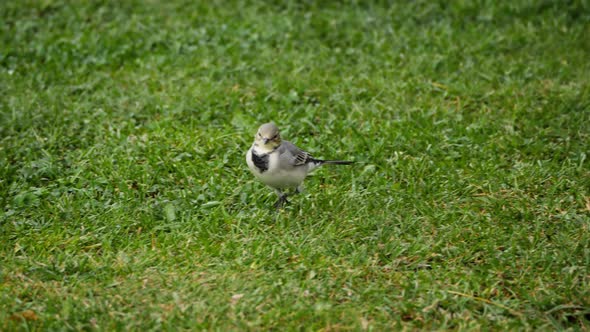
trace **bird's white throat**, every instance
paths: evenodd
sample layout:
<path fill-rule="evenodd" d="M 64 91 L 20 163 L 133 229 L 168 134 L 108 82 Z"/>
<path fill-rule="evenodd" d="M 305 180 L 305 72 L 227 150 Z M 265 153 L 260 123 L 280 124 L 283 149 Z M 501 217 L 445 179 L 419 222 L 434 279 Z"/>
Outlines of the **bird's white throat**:
<path fill-rule="evenodd" d="M 270 147 L 269 145 L 257 144 L 259 145 L 255 144 L 253 146 L 253 151 L 258 155 L 262 155 L 267 154 L 275 150 L 276 150 L 277 147 Z"/>

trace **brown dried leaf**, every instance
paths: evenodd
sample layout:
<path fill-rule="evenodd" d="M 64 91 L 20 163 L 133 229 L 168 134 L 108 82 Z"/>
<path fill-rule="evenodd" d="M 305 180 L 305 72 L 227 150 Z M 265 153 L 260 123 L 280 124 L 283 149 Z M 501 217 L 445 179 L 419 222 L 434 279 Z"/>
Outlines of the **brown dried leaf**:
<path fill-rule="evenodd" d="M 39 318 L 33 310 L 24 310 L 24 311 L 12 314 L 9 319 L 12 320 L 20 320 L 35 321 L 39 319 Z"/>

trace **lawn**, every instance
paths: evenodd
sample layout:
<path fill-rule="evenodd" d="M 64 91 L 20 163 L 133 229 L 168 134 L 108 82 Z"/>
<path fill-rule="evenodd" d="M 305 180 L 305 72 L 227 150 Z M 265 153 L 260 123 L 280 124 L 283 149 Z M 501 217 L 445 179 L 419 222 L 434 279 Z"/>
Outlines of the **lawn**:
<path fill-rule="evenodd" d="M 389 4 L 385 1 L 94 1 L 0 1 L 0 330 L 155 330 L 459 330 L 590 330 L 590 6 L 587 1 L 399 1 Z M 291 205 L 276 213 L 274 193 L 254 179 L 244 160 L 259 125 L 272 119 L 280 126 L 283 136 L 319 158 L 355 160 L 353 167 L 323 167 L 306 180 L 306 192 L 291 199 Z"/>

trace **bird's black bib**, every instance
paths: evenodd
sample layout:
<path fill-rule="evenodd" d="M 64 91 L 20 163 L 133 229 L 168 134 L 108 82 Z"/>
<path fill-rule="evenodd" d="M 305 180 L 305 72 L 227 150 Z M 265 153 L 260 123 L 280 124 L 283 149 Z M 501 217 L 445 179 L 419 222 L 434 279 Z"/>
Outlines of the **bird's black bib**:
<path fill-rule="evenodd" d="M 251 156 L 253 164 L 258 168 L 261 173 L 262 173 L 268 170 L 269 162 L 269 155 L 267 154 L 260 156 L 253 150 Z"/>

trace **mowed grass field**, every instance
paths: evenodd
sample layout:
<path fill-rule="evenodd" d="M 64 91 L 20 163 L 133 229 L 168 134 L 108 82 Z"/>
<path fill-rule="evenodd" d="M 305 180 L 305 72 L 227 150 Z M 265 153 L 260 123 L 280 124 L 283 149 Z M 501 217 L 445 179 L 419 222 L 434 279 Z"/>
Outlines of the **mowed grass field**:
<path fill-rule="evenodd" d="M 521 1 L 500 3 L 459 1 L 340 2 L 204 1 L 1 1 L 0 15 L 0 330 L 169 330 L 473 330 L 590 330 L 590 4 L 585 1 Z M 260 124 L 272 120 L 280 126 L 283 136 L 320 158 L 356 160 L 352 167 L 325 167 L 306 180 L 307 191 L 278 213 L 272 207 L 276 196 L 251 176 L 244 157 Z"/>

